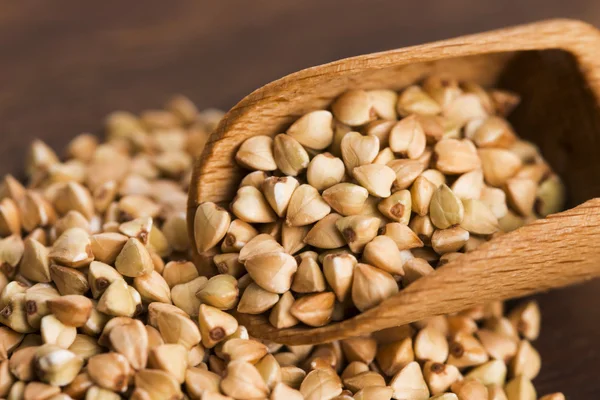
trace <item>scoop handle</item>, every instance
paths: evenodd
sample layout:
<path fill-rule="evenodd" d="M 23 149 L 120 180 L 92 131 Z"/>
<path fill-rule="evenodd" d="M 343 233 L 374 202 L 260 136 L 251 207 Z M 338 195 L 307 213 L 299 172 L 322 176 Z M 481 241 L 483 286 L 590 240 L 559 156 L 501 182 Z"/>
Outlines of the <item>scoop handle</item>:
<path fill-rule="evenodd" d="M 413 322 L 437 315 L 447 314 L 492 301 L 523 296 L 550 289 L 582 282 L 600 276 L 600 198 L 596 198 L 574 208 L 533 222 L 514 231 L 498 237 L 465 254 L 415 282 L 378 306 L 349 320 L 319 328 L 296 328 L 277 330 L 266 321 L 255 316 L 243 319 L 252 335 L 286 344 L 298 344 L 317 343 L 361 335 L 387 328 Z"/>

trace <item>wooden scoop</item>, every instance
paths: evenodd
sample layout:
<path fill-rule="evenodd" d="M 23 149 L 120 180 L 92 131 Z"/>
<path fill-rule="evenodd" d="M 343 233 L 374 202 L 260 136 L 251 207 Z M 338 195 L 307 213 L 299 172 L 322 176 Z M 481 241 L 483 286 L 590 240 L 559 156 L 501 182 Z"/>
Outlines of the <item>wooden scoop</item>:
<path fill-rule="evenodd" d="M 235 150 L 248 138 L 257 135 L 275 135 L 284 131 L 292 121 L 309 111 L 327 108 L 334 98 L 349 89 L 403 88 L 435 73 L 444 72 L 461 79 L 515 91 L 522 96 L 522 103 L 509 118 L 519 134 L 536 143 L 547 160 L 566 183 L 570 202 L 580 206 L 532 223 L 508 234 L 498 237 L 427 275 L 374 308 L 351 319 L 318 328 L 295 328 L 279 330 L 271 326 L 264 316 L 236 315 L 253 336 L 287 344 L 317 343 L 359 335 L 424 319 L 431 316 L 450 313 L 486 302 L 520 296 L 584 281 L 600 275 L 600 198 L 600 159 L 600 32 L 585 23 L 569 20 L 552 20 L 412 47 L 355 57 L 303 70 L 273 82 L 253 92 L 228 112 L 211 138 L 194 169 L 188 204 L 188 226 L 194 243 L 193 219 L 197 205 L 206 201 L 227 204 L 233 197 L 244 172 L 234 161 Z"/>

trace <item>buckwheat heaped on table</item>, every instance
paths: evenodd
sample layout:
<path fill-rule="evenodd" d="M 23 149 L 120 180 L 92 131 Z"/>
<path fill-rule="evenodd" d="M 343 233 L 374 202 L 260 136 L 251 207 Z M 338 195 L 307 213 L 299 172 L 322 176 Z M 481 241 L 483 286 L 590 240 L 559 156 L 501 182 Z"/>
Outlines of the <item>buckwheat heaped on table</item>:
<path fill-rule="evenodd" d="M 352 91 L 339 97 L 328 111 L 316 111 L 301 117 L 282 135 L 249 139 L 237 153 L 238 163 L 253 171 L 245 177 L 229 213 L 210 203 L 201 204 L 196 214 L 196 245 L 204 256 L 202 265 L 193 265 L 185 217 L 192 159 L 198 155 L 222 114 L 215 110 L 198 111 L 188 99 L 176 96 L 164 109 L 147 111 L 138 116 L 118 111 L 106 118 L 106 143 L 86 133 L 71 141 L 64 162 L 43 142 L 33 142 L 26 162 L 27 186 L 6 175 L 0 195 L 0 397 L 11 399 L 204 399 L 362 399 L 528 400 L 537 398 L 531 380 L 540 372 L 540 356 L 530 343 L 539 335 L 540 315 L 536 302 L 528 302 L 505 314 L 500 302 L 360 337 L 314 346 L 286 346 L 254 340 L 229 312 L 268 313 L 275 327 L 289 327 L 301 323 L 317 326 L 367 310 L 462 251 L 469 251 L 489 237 L 561 208 L 562 186 L 532 145 L 518 139 L 503 117 L 518 102 L 514 94 L 498 91 L 486 92 L 473 84 L 458 85 L 450 80 L 432 79 L 403 91 Z M 546 400 L 565 399 L 560 393 L 542 397 Z"/>

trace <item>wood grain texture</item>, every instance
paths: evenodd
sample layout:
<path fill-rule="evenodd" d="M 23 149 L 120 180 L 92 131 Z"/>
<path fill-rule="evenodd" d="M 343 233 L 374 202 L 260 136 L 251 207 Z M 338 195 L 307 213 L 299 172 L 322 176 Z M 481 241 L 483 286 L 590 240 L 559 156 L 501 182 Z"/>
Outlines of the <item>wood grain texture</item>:
<path fill-rule="evenodd" d="M 302 68 L 354 55 L 395 48 L 557 16 L 581 18 L 600 27 L 600 2 L 592 0 L 507 0 L 499 2 L 474 0 L 421 0 L 417 2 L 390 0 L 345 0 L 342 7 L 339 1 L 304 0 L 300 2 L 267 0 L 244 2 L 236 0 L 182 0 L 166 3 L 161 0 L 146 0 L 143 4 L 113 0 L 86 2 L 74 0 L 56 0 L 51 2 L 31 1 L 3 2 L 0 14 L 0 52 L 2 59 L 0 70 L 0 138 L 0 172 L 22 175 L 26 145 L 36 136 L 60 150 L 71 138 L 83 131 L 100 132 L 102 118 L 110 111 L 120 109 L 135 111 L 158 107 L 172 94 L 180 92 L 189 96 L 202 107 L 215 106 L 227 109 L 252 90 L 270 81 Z M 543 314 L 542 335 L 535 344 L 544 359 L 541 375 L 535 381 L 539 395 L 562 390 L 570 399 L 599 398 L 600 382 L 596 377 L 600 358 L 600 306 L 600 281 L 537 295 Z M 540 72 L 534 69 L 531 77 Z"/>

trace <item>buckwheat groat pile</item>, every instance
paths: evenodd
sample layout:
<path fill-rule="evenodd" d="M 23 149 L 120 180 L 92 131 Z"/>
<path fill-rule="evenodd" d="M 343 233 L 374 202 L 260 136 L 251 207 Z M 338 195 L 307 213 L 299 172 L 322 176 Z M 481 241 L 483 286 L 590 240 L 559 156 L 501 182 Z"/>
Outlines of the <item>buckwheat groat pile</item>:
<path fill-rule="evenodd" d="M 0 397 L 10 399 L 62 400 L 69 399 L 106 400 L 129 398 L 140 400 L 187 399 L 257 399 L 286 400 L 363 399 L 527 400 L 537 398 L 531 380 L 540 372 L 540 357 L 530 342 L 539 335 L 540 315 L 536 303 L 529 302 L 505 314 L 501 302 L 357 338 L 315 346 L 285 346 L 253 340 L 227 311 L 235 308 L 256 310 L 274 302 L 272 322 L 289 326 L 296 318 L 288 312 L 289 306 L 320 278 L 323 293 L 332 291 L 329 278 L 321 272 L 323 249 L 302 245 L 303 235 L 281 236 L 290 226 L 281 223 L 262 225 L 240 219 L 208 225 L 195 233 L 203 238 L 225 229 L 224 239 L 207 246 L 201 265 L 193 266 L 185 221 L 185 212 L 192 157 L 198 154 L 222 114 L 214 110 L 199 112 L 187 98 L 176 97 L 162 110 L 147 111 L 138 116 L 123 112 L 112 113 L 106 120 L 106 143 L 100 143 L 96 137 L 85 133 L 72 140 L 63 159 L 41 142 L 32 143 L 26 162 L 27 182 L 23 185 L 9 175 L 4 178 L 0 192 Z M 270 263 L 254 259 L 275 244 L 300 257 L 300 265 L 292 289 L 281 296 L 251 281 L 250 272 L 268 268 Z M 400 221 L 385 232 L 396 243 L 412 243 L 413 254 L 427 235 L 413 225 L 417 236 Z M 542 214 L 557 207 L 552 202 L 557 182 L 543 175 L 537 210 Z M 346 255 L 336 254 L 336 264 L 345 269 L 348 259 L 358 272 L 352 249 Z M 402 252 L 403 278 L 406 284 L 408 253 Z M 511 227 L 526 219 L 512 214 Z M 272 233 L 277 240 L 267 241 L 259 232 Z M 560 393 L 543 397 L 547 400 L 565 399 Z M 542 165 L 537 153 L 527 146 L 537 164 Z M 366 271 L 385 271 L 374 263 Z M 429 182 L 437 173 L 422 171 Z M 276 257 L 289 258 L 277 246 Z M 256 172 L 245 183 L 258 182 Z M 431 261 L 424 253 L 413 255 Z M 223 212 L 210 205 L 219 217 Z M 389 250 L 384 242 L 382 256 Z M 254 245 L 244 245 L 255 237 Z"/>
<path fill-rule="evenodd" d="M 511 231 L 531 220 L 561 210 L 564 194 L 562 183 L 532 144 L 519 138 L 504 117 L 520 102 L 516 95 L 498 90 L 487 91 L 472 83 L 460 83 L 451 79 L 431 77 L 420 86 L 410 86 L 399 93 L 389 90 L 350 90 L 334 100 L 329 110 L 316 110 L 302 116 L 276 137 L 256 136 L 246 140 L 237 151 L 236 161 L 248 171 L 227 211 L 209 202 L 199 205 L 195 215 L 195 243 L 200 253 L 213 254 L 218 270 L 240 280 L 240 286 L 246 288 L 236 309 L 242 313 L 255 314 L 268 313 L 271 324 L 278 328 L 288 328 L 301 323 L 316 327 L 351 317 L 374 307 L 417 279 L 465 252 L 471 251 L 490 238 Z"/>

